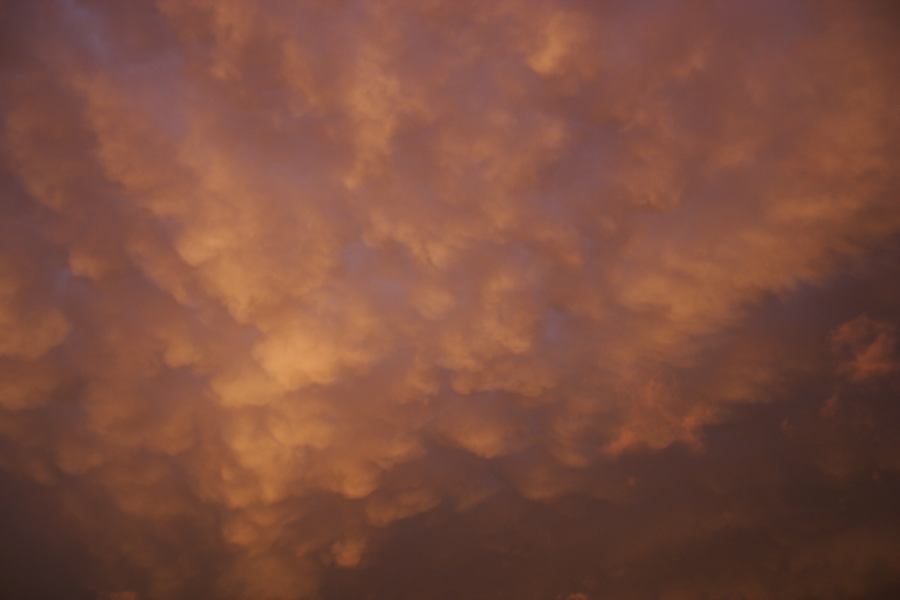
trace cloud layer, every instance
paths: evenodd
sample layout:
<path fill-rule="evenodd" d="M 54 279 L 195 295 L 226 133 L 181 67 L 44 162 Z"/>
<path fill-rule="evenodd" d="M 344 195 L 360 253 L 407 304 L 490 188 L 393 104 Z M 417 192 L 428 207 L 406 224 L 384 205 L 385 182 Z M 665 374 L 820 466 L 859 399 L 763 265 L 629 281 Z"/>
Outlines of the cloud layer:
<path fill-rule="evenodd" d="M 541 598 L 854 597 L 900 590 L 896 508 L 900 495 L 898 423 L 900 210 L 897 17 L 887 3 L 796 2 L 475 2 L 167 0 L 132 2 L 44 0 L 14 3 L 0 38 L 3 133 L 0 149 L 0 470 L 15 500 L 8 510 L 54 524 L 15 530 L 24 543 L 79 549 L 84 566 L 66 577 L 88 598 Z M 26 593 L 53 595 L 36 576 L 9 580 Z M 75 560 L 62 558 L 46 568 L 70 574 Z"/>

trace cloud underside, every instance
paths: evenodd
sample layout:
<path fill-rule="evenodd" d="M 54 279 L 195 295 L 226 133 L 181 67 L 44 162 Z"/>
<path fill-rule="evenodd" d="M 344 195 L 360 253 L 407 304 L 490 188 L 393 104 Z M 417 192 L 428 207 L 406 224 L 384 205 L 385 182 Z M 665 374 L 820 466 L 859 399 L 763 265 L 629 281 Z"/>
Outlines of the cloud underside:
<path fill-rule="evenodd" d="M 898 404 L 900 274 L 896 15 L 884 2 L 708 3 L 456 2 L 47 1 L 15 3 L 0 36 L 0 186 L 0 483 L 12 492 L 2 526 L 35 558 L 2 574 L 12 588 L 51 597 L 59 580 L 93 598 L 545 598 L 852 597 L 900 591 Z"/>

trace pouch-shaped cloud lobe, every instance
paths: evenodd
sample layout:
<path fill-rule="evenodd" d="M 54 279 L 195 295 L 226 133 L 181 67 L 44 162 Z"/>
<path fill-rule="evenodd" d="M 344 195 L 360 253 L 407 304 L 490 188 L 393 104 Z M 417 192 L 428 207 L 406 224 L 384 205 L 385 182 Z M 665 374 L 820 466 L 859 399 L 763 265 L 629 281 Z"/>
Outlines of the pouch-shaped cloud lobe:
<path fill-rule="evenodd" d="M 900 240 L 897 16 L 889 3 L 432 1 L 43 0 L 13 3 L 2 27 L 2 213 L 0 244 L 0 465 L 10 499 L 2 528 L 26 551 L 3 571 L 5 587 L 22 597 L 59 597 L 51 571 L 74 598 L 710 598 L 889 597 L 900 590 L 900 443 L 898 439 Z"/>

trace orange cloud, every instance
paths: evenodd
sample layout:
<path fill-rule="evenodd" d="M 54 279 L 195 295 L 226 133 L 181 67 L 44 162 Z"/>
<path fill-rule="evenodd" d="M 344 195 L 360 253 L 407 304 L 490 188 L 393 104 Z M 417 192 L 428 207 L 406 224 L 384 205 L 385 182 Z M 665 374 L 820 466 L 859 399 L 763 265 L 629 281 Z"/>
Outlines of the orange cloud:
<path fill-rule="evenodd" d="M 0 64 L 2 227 L 0 246 L 0 468 L 58 491 L 60 508 L 97 565 L 90 588 L 106 598 L 301 598 L 333 595 L 332 581 L 378 564 L 398 530 L 452 513 L 459 520 L 495 506 L 563 506 L 573 496 L 644 511 L 644 482 L 667 481 L 657 466 L 685 449 L 700 463 L 716 432 L 754 407 L 777 404 L 787 424 L 768 439 L 844 483 L 868 468 L 893 469 L 891 450 L 859 450 L 866 414 L 851 423 L 787 415 L 785 390 L 833 373 L 820 341 L 828 338 L 844 379 L 890 390 L 899 366 L 894 313 L 857 291 L 830 295 L 863 265 L 877 265 L 859 276 L 881 291 L 894 289 L 877 260 L 900 235 L 896 45 L 875 5 L 764 2 L 758 7 L 657 2 L 608 4 L 506 0 L 486 6 L 474 2 L 142 1 L 20 2 L 4 28 Z M 711 469 L 695 502 L 670 520 L 658 507 L 622 555 L 663 568 L 662 549 L 703 542 L 747 516 L 737 509 L 690 528 L 704 501 L 714 503 L 741 486 Z M 863 526 L 818 551 L 806 545 L 789 563 L 797 572 L 835 562 L 856 539 L 877 538 Z M 593 598 L 600 582 L 578 580 L 546 597 Z M 864 593 L 865 567 L 843 571 L 840 590 Z M 762 597 L 769 589 L 740 573 L 736 589 Z M 878 538 L 865 559 L 880 564 L 894 546 Z M 704 595 L 674 575 L 670 598 Z M 515 557 L 514 543 L 476 533 Z M 800 595 L 827 588 L 821 582 L 793 588 Z M 858 404 L 879 413 L 892 410 L 872 400 Z M 712 591 L 728 589 L 729 581 L 706 581 Z M 765 487 L 767 476 L 753 471 L 748 480 Z M 611 582 L 628 569 L 608 564 Z M 830 446 L 811 460 L 805 447 Z M 838 416 L 837 399 L 823 413 Z"/>

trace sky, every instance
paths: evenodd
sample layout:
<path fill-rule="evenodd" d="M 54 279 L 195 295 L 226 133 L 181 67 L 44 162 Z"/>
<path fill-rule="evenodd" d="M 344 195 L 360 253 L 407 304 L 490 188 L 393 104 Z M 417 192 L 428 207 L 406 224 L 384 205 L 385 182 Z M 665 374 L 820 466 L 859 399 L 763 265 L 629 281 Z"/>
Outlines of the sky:
<path fill-rule="evenodd" d="M 0 27 L 0 588 L 14 599 L 133 600 L 332 600 L 871 599 L 900 597 L 900 10 L 890 0 L 639 0 L 10 0 Z"/>

